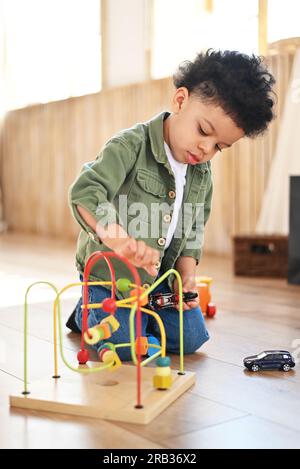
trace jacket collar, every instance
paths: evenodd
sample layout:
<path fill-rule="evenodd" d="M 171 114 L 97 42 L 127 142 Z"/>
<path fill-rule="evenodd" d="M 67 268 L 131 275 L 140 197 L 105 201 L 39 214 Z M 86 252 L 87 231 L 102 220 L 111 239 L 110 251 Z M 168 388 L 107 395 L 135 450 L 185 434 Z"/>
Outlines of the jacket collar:
<path fill-rule="evenodd" d="M 160 113 L 148 122 L 149 124 L 149 133 L 150 141 L 152 152 L 156 160 L 160 163 L 166 164 L 168 160 L 167 161 L 167 156 L 164 147 L 163 123 L 163 122 L 170 114 L 170 112 L 166 111 Z"/>
<path fill-rule="evenodd" d="M 149 127 L 149 133 L 151 148 L 156 161 L 165 165 L 169 167 L 168 159 L 165 150 L 164 146 L 163 123 L 166 118 L 171 114 L 167 111 L 163 111 L 157 115 L 152 119 L 148 121 Z M 203 172 L 207 172 L 210 167 L 210 161 L 205 163 L 199 163 L 193 167 L 200 170 Z"/>

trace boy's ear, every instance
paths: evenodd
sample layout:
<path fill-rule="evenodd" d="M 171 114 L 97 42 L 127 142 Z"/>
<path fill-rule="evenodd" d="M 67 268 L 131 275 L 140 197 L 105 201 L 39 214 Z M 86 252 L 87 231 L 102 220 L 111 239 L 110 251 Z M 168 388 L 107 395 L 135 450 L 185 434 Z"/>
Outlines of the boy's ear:
<path fill-rule="evenodd" d="M 181 109 L 183 103 L 185 98 L 183 97 L 185 96 L 179 96 L 177 100 L 177 105 L 178 109 Z"/>
<path fill-rule="evenodd" d="M 189 94 L 187 89 L 185 87 L 181 87 L 176 90 L 174 97 L 173 104 L 177 112 L 181 109 L 187 99 Z"/>

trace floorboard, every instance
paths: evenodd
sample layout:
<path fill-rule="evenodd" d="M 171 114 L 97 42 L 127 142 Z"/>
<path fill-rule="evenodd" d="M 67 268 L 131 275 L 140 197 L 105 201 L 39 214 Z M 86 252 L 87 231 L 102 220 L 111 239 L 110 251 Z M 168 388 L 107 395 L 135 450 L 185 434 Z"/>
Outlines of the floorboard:
<path fill-rule="evenodd" d="M 196 354 L 186 356 L 185 363 L 186 369 L 197 372 L 196 384 L 150 424 L 145 426 L 40 412 L 10 409 L 8 405 L 8 394 L 17 388 L 22 389 L 23 363 L 23 303 L 25 290 L 30 283 L 43 280 L 52 282 L 59 288 L 78 280 L 74 264 L 75 243 L 18 234 L 9 234 L 0 236 L 0 384 L 0 448 L 192 448 L 300 448 L 300 384 L 299 365 L 290 373 L 272 372 L 249 373 L 243 367 L 243 357 L 268 349 L 281 348 L 291 350 L 299 363 L 300 355 L 300 287 L 288 285 L 285 280 L 236 277 L 232 274 L 232 259 L 205 255 L 198 268 L 198 275 L 208 275 L 213 277 L 212 292 L 218 311 L 214 319 L 205 319 L 211 338 Z M 29 380 L 52 375 L 53 365 L 51 356 L 53 347 L 52 327 L 52 307 L 53 293 L 42 285 L 30 293 L 29 328 Z M 64 326 L 64 340 L 65 352 L 70 360 L 75 360 L 79 342 L 78 334 L 70 333 Z M 65 296 L 62 307 L 63 322 L 67 318 L 78 298 L 78 289 Z M 178 357 L 172 355 L 172 366 L 179 367 Z"/>

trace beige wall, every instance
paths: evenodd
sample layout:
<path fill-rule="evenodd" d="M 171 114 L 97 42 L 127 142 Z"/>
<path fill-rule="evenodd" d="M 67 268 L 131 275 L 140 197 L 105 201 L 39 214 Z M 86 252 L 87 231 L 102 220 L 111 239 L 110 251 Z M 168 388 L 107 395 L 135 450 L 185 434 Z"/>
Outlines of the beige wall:
<path fill-rule="evenodd" d="M 70 214 L 67 203 L 67 194 L 68 188 L 84 162 L 93 159 L 105 141 L 117 131 L 149 118 L 160 111 L 167 108 L 172 88 L 171 79 L 163 79 L 109 90 L 96 94 L 27 108 L 11 112 L 6 116 L 3 133 L 3 167 L 2 182 L 5 217 L 10 229 L 75 239 L 78 229 Z M 215 188 L 213 200 L 213 211 L 207 227 L 205 245 L 208 252 L 231 253 L 231 234 L 254 232 L 275 147 L 277 131 L 280 121 L 284 97 L 290 74 L 295 48 L 291 42 L 284 41 L 272 48 L 269 57 L 270 66 L 278 80 L 277 91 L 279 98 L 277 113 L 278 118 L 266 136 L 253 140 L 244 140 L 225 152 L 213 161 Z"/>

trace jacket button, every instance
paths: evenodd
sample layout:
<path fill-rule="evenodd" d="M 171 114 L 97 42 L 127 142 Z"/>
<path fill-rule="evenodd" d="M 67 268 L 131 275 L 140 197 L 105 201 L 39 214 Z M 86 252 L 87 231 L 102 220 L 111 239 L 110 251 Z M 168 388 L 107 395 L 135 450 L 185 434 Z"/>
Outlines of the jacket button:
<path fill-rule="evenodd" d="M 168 196 L 169 194 L 169 198 L 173 199 L 177 196 L 176 195 L 175 191 L 171 190 L 170 192 L 169 190 Z"/>
<path fill-rule="evenodd" d="M 88 235 L 90 238 L 91 239 L 94 241 L 95 241 L 95 236 L 92 232 L 88 232 Z"/>
<path fill-rule="evenodd" d="M 165 238 L 159 238 L 157 242 L 158 242 L 159 246 L 164 246 L 166 242 Z"/>
<path fill-rule="evenodd" d="M 169 223 L 171 222 L 171 215 L 169 214 L 165 214 L 163 217 L 163 221 Z"/>
<path fill-rule="evenodd" d="M 159 261 L 157 262 L 156 262 L 154 266 L 155 266 L 156 269 L 159 269 L 161 265 L 161 262 Z"/>
<path fill-rule="evenodd" d="M 142 286 L 142 288 L 144 288 L 146 290 L 151 287 L 150 286 L 148 283 L 144 283 Z"/>

